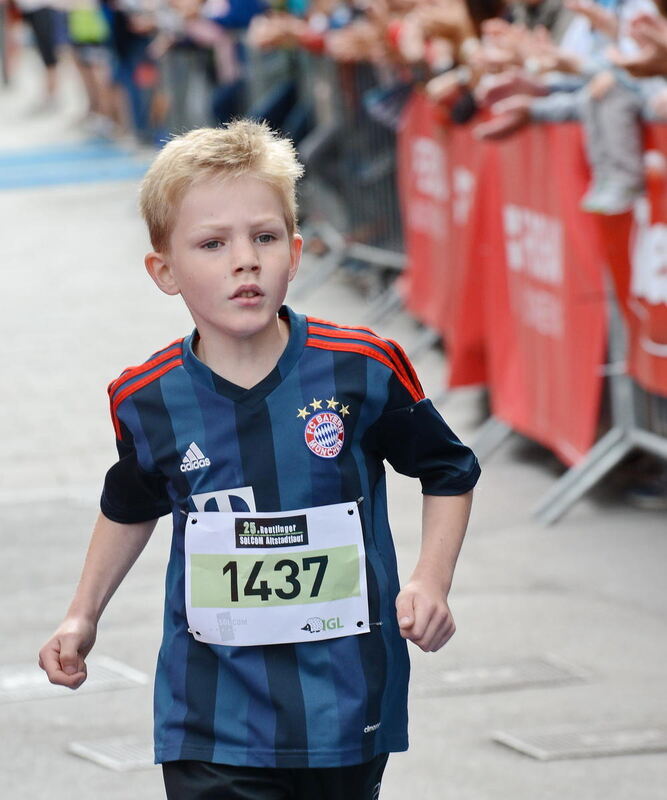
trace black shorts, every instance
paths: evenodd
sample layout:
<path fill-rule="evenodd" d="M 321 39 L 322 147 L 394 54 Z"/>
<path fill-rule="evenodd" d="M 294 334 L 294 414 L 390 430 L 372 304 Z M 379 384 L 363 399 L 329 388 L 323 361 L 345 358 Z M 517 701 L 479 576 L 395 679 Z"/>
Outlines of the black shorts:
<path fill-rule="evenodd" d="M 47 7 L 43 7 L 29 12 L 22 12 L 23 17 L 32 29 L 36 45 L 45 67 L 52 67 L 56 65 L 57 61 L 54 18 L 54 13 L 52 9 Z"/>
<path fill-rule="evenodd" d="M 334 768 L 277 768 L 243 767 L 190 760 L 165 762 L 162 766 L 166 792 L 168 800 L 378 800 L 382 775 L 388 759 L 388 754 L 380 754 L 370 761 L 357 765 Z"/>

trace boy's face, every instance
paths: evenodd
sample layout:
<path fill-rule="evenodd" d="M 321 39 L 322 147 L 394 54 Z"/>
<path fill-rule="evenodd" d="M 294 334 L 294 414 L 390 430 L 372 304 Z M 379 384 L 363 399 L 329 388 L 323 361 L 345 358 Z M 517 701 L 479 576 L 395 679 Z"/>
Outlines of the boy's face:
<path fill-rule="evenodd" d="M 191 187 L 184 195 L 171 236 L 168 253 L 148 253 L 145 260 L 148 272 L 159 287 L 168 294 L 182 294 L 202 338 L 251 339 L 275 326 L 276 314 L 284 300 L 288 285 L 297 272 L 302 246 L 301 236 L 288 234 L 280 194 L 271 186 L 255 177 L 248 175 L 228 180 L 206 180 Z"/>

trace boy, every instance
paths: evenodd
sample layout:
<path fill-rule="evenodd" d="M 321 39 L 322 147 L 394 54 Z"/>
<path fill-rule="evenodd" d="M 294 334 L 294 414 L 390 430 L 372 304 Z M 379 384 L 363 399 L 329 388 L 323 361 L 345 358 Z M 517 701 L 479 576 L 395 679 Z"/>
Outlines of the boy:
<path fill-rule="evenodd" d="M 467 521 L 479 465 L 426 400 L 410 363 L 399 346 L 362 328 L 347 328 L 299 315 L 281 304 L 299 263 L 302 241 L 296 230 L 295 182 L 302 172 L 291 144 L 255 122 L 239 121 L 222 128 L 197 130 L 173 139 L 157 157 L 142 185 L 141 206 L 154 249 L 144 260 L 149 274 L 163 293 L 182 296 L 196 324 L 193 334 L 156 353 L 141 366 L 125 370 L 109 388 L 119 459 L 106 475 L 99 516 L 76 594 L 64 622 L 40 652 L 40 663 L 52 682 L 76 688 L 86 679 L 85 663 L 102 610 L 148 540 L 159 516 L 172 512 L 174 533 L 167 575 L 163 641 L 158 660 L 155 688 L 155 756 L 162 765 L 168 798 L 371 800 L 377 796 L 388 753 L 407 749 L 407 638 L 425 650 L 438 650 L 455 631 L 446 600 Z M 412 577 L 401 593 L 387 517 L 383 457 L 404 473 L 420 477 L 424 491 L 422 549 Z"/>

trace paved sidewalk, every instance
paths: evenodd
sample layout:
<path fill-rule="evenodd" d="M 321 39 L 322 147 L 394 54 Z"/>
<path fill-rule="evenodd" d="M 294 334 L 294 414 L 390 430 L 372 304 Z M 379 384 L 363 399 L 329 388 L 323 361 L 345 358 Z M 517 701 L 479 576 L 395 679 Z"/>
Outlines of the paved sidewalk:
<path fill-rule="evenodd" d="M 2 795 L 15 800 L 66 800 L 76 795 L 103 800 L 158 800 L 162 795 L 160 770 L 152 768 L 120 774 L 66 752 L 69 744 L 117 736 L 150 740 L 152 670 L 160 636 L 163 577 L 170 531 L 164 521 L 104 616 L 95 650 L 149 676 L 146 686 L 3 703 L 1 691 L 12 683 L 3 670 L 34 662 L 39 647 L 63 615 L 79 571 L 104 471 L 115 457 L 105 386 L 119 371 L 191 329 L 181 301 L 159 294 L 141 267 L 147 239 L 136 212 L 136 179 L 0 190 L 2 288 L 0 306 L 5 355 L 0 428 L 5 463 L 0 498 L 3 543 L 0 633 L 4 646 L 0 664 L 0 715 Z M 560 473 L 556 462 L 544 451 L 516 437 L 486 462 L 452 597 L 459 632 L 442 653 L 425 655 L 414 649 L 410 752 L 391 758 L 382 793 L 383 800 L 507 800 L 663 800 L 667 795 L 667 757 L 664 753 L 541 762 L 492 741 L 492 732 L 564 726 L 654 729 L 666 725 L 667 597 L 665 586 L 667 527 L 665 514 L 629 510 L 607 492 L 583 500 L 555 528 L 537 526 L 529 511 Z M 82 138 L 70 123 L 81 102 L 70 88 L 65 109 L 49 121 L 23 118 L 24 94 L 0 91 L 0 163 L 10 150 L 51 149 Z M 563 684 L 502 691 L 444 693 L 460 677 L 511 679 L 522 664 L 549 657 L 574 668 L 583 677 Z M 402 571 L 406 576 L 416 558 L 419 534 L 419 487 L 413 481 L 391 474 L 390 512 Z M 361 323 L 367 308 L 353 284 L 338 275 L 296 304 L 296 309 L 347 323 Z M 440 408 L 453 428 L 469 441 L 480 422 L 480 394 L 470 389 L 451 394 Z M 429 394 L 438 394 L 446 364 L 434 349 L 415 363 Z M 419 333 L 407 316 L 399 314 L 378 329 L 409 347 Z M 29 70 L 20 86 L 35 86 Z M 304 263 L 304 273 L 318 266 Z"/>

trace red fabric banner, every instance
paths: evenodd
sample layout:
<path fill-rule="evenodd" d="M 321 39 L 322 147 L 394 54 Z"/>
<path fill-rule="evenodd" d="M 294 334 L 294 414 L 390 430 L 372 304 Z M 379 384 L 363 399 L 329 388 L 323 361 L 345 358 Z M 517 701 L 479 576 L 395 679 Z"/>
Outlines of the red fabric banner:
<path fill-rule="evenodd" d="M 401 284 L 406 307 L 418 320 L 441 333 L 448 354 L 449 372 L 448 385 L 452 387 L 483 383 L 486 379 L 482 306 L 482 277 L 475 251 L 480 224 L 476 192 L 483 150 L 482 146 L 473 139 L 468 129 L 446 125 L 439 110 L 424 95 L 416 93 L 406 109 L 401 122 L 398 151 L 399 181 L 407 265 Z"/>
<path fill-rule="evenodd" d="M 397 149 L 399 190 L 406 255 L 406 269 L 401 279 L 401 289 L 406 308 L 423 324 L 438 329 L 442 310 L 438 293 L 433 289 L 439 281 L 439 274 L 446 256 L 449 237 L 450 200 L 447 161 L 447 126 L 435 107 L 420 93 L 415 93 L 403 113 L 400 124 Z"/>
<path fill-rule="evenodd" d="M 628 334 L 628 373 L 647 391 L 667 397 L 667 128 L 656 125 L 648 130 L 647 140 L 649 169 L 647 177 L 647 201 L 638 201 L 634 214 L 600 220 L 600 226 L 620 305 L 626 319 Z"/>
<path fill-rule="evenodd" d="M 416 318 L 442 334 L 450 360 L 450 387 L 488 381 L 494 414 L 514 429 L 546 445 L 567 464 L 577 463 L 595 442 L 606 340 L 605 263 L 609 264 L 629 331 L 628 372 L 647 390 L 667 397 L 667 127 L 652 126 L 647 144 L 655 150 L 648 182 L 649 199 L 638 204 L 634 215 L 604 217 L 583 213 L 578 206 L 590 179 L 578 125 L 535 126 L 501 144 L 479 144 L 465 127 L 447 126 L 436 108 L 421 94 L 416 94 L 405 111 L 399 138 L 399 173 L 408 266 L 402 282 L 406 306 Z"/>
<path fill-rule="evenodd" d="M 569 465 L 579 462 L 594 443 L 598 424 L 601 372 L 606 342 L 606 310 L 603 281 L 603 261 L 593 217 L 579 210 L 579 202 L 589 181 L 578 126 L 570 125 L 532 127 L 498 147 L 484 178 L 486 188 L 495 186 L 488 199 L 486 225 L 487 342 L 493 413 L 514 429 L 547 446 Z"/>

